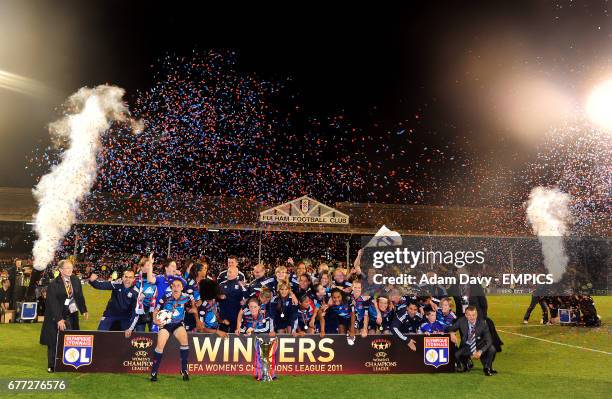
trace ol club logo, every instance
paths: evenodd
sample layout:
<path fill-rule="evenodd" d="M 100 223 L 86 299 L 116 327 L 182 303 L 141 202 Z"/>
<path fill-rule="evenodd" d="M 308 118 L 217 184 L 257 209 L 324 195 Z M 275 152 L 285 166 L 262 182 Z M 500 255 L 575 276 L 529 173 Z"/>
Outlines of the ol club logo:
<path fill-rule="evenodd" d="M 90 365 L 92 362 L 94 335 L 64 335 L 63 358 L 63 364 L 75 367 L 77 369 L 81 366 Z"/>
<path fill-rule="evenodd" d="M 436 368 L 449 363 L 449 337 L 424 337 L 424 361 L 425 365 L 430 365 Z"/>
<path fill-rule="evenodd" d="M 386 339 L 376 339 L 371 342 L 371 346 L 375 349 L 380 351 L 388 349 L 391 345 L 391 341 Z"/>
<path fill-rule="evenodd" d="M 153 343 L 153 339 L 146 337 L 136 337 L 131 340 L 131 346 L 138 349 L 145 349 L 151 347 Z"/>

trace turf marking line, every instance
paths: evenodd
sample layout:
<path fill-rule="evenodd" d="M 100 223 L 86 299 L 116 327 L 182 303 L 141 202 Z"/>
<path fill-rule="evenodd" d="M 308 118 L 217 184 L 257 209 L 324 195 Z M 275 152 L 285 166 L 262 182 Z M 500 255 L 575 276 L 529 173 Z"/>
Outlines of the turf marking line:
<path fill-rule="evenodd" d="M 502 330 L 498 329 L 498 331 L 504 333 L 537 340 L 549 343 L 565 346 L 578 349 L 586 350 L 594 352 L 601 353 L 609 355 L 612 355 L 612 352 L 608 352 L 600 350 L 585 347 L 574 345 L 559 342 L 531 336 L 523 334 L 512 332 Z"/>

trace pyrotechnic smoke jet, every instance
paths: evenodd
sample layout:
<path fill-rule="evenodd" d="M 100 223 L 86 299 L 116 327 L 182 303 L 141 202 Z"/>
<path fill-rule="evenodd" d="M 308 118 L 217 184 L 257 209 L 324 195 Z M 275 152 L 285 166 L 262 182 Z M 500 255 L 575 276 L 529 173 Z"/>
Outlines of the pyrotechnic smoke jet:
<path fill-rule="evenodd" d="M 61 156 L 61 162 L 52 168 L 51 172 L 43 176 L 33 192 L 39 206 L 35 219 L 35 230 L 38 236 L 33 249 L 34 268 L 39 271 L 44 270 L 53 259 L 59 244 L 74 223 L 80 203 L 89 193 L 95 181 L 97 173 L 97 165 L 96 160 L 101 148 L 100 136 L 108 129 L 113 121 L 126 121 L 129 115 L 127 107 L 122 101 L 124 90 L 116 86 L 101 85 L 94 88 L 83 88 L 69 97 L 67 104 L 71 112 L 61 119 L 49 125 L 49 130 L 55 142 L 68 142 L 68 147 Z"/>
<path fill-rule="evenodd" d="M 568 262 L 568 258 L 565 252 L 563 237 L 568 233 L 568 225 L 571 219 L 569 204 L 571 199 L 570 195 L 561 191 L 557 188 L 535 187 L 530 193 L 526 211 L 528 220 L 532 227 L 534 234 L 536 234 L 542 246 L 542 251 L 544 259 L 544 263 L 549 273 L 553 275 L 554 282 L 558 282 L 565 272 Z"/>

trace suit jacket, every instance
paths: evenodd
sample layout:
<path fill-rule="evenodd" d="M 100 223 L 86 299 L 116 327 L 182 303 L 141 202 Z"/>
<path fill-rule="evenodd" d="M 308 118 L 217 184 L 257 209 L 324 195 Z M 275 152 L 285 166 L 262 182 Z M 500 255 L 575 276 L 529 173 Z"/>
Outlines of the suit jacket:
<path fill-rule="evenodd" d="M 40 337 L 40 343 L 44 345 L 55 345 L 57 338 L 57 322 L 68 317 L 64 312 L 64 305 L 67 295 L 61 275 L 51 281 L 47 289 L 47 296 L 45 304 L 45 316 Z M 73 291 L 73 296 L 78 308 L 81 313 L 86 313 L 87 309 L 81 283 L 78 277 L 72 275 L 70 279 Z M 78 317 L 74 317 L 74 325 L 66 326 L 70 329 L 78 329 Z"/>
<path fill-rule="evenodd" d="M 484 352 L 486 352 L 492 344 L 492 339 L 487 322 L 484 319 L 478 318 L 475 325 L 475 337 L 477 350 Z M 450 332 L 460 331 L 461 341 L 460 348 L 470 347 L 467 342 L 469 333 L 469 323 L 466 317 L 461 317 L 447 330 Z"/>

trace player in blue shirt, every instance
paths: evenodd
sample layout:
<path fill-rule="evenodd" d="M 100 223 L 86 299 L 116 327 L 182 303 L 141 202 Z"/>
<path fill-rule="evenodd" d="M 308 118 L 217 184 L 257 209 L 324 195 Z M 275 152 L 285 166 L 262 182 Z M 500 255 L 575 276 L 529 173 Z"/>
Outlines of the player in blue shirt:
<path fill-rule="evenodd" d="M 138 294 L 132 286 L 134 281 L 134 272 L 131 270 L 126 270 L 123 274 L 122 281 L 97 281 L 97 274 L 92 274 L 89 279 L 90 284 L 94 289 L 105 290 L 112 290 L 112 293 L 99 324 L 98 330 L 104 330 L 108 331 L 112 329 L 115 322 L 119 323 L 119 328 L 123 331 L 128 330 L 134 319 L 137 318 L 136 311 L 136 305 Z"/>
<path fill-rule="evenodd" d="M 230 255 L 227 260 L 227 269 L 219 273 L 217 278 L 217 282 L 221 285 L 228 279 L 227 274 L 230 268 L 237 268 L 237 278 L 240 282 L 244 283 L 246 280 L 245 275 L 239 269 L 238 259 L 235 255 Z"/>
<path fill-rule="evenodd" d="M 286 333 L 291 334 L 292 330 L 292 324 L 297 306 L 293 304 L 290 287 L 285 281 L 278 284 L 278 295 L 272 298 L 271 305 L 270 304 L 273 314 L 275 327 L 277 333 Z"/>
<path fill-rule="evenodd" d="M 418 311 L 418 306 L 414 303 L 409 303 L 406 308 L 396 312 L 395 316 L 392 322 L 391 329 L 393 335 L 406 342 L 411 350 L 416 351 L 416 342 L 408 335 L 418 333 L 418 330 L 422 323 L 422 319 Z"/>
<path fill-rule="evenodd" d="M 277 287 L 280 282 L 288 282 L 287 269 L 285 266 L 278 266 L 275 270 L 275 275 L 273 280 L 266 280 L 266 287 L 271 290 L 274 296 L 277 294 Z"/>
<path fill-rule="evenodd" d="M 346 280 L 346 275 L 343 269 L 339 268 L 336 268 L 333 273 L 333 277 L 332 286 L 340 289 L 345 293 L 350 293 L 352 290 L 352 284 Z"/>
<path fill-rule="evenodd" d="M 352 282 L 352 297 L 351 297 L 355 311 L 355 329 L 360 332 L 362 337 L 366 337 L 368 333 L 369 315 L 369 309 L 371 305 L 370 298 L 362 295 L 362 284 L 361 280 L 357 279 Z"/>
<path fill-rule="evenodd" d="M 330 299 L 330 297 L 327 293 L 326 289 L 323 285 L 319 283 L 314 288 L 310 296 L 314 303 L 316 308 L 319 309 L 323 303 L 328 303 Z"/>
<path fill-rule="evenodd" d="M 444 333 L 446 326 L 440 322 L 436 320 L 436 313 L 433 309 L 429 309 L 426 313 L 426 322 L 422 324 L 419 328 L 419 333 L 429 334 Z"/>
<path fill-rule="evenodd" d="M 141 332 L 145 332 L 145 327 L 148 326 L 149 331 L 158 332 L 158 326 L 152 322 L 152 314 L 154 310 L 158 293 L 155 276 L 153 272 L 153 264 L 154 260 L 152 252 L 149 257 L 142 257 L 138 265 L 139 269 L 136 279 L 134 287 L 138 294 L 135 313 L 140 317 L 129 326 L 130 334 L 132 330 Z"/>
<path fill-rule="evenodd" d="M 379 296 L 369 309 L 371 314 L 369 326 L 369 334 L 391 334 L 391 324 L 394 317 L 394 311 L 391 307 L 389 298 L 386 296 Z M 375 302 L 376 306 L 373 306 Z"/>
<path fill-rule="evenodd" d="M 155 277 L 156 281 L 157 289 L 159 297 L 163 297 L 166 294 L 171 292 L 171 284 L 174 280 L 178 279 L 182 280 L 183 286 L 186 287 L 187 285 L 185 280 L 180 276 L 180 272 L 177 271 L 177 266 L 176 262 L 172 260 L 167 260 L 165 267 L 165 275 L 158 275 Z"/>
<path fill-rule="evenodd" d="M 227 279 L 223 282 L 219 284 L 221 288 L 220 305 L 220 311 L 221 323 L 223 324 L 222 329 L 228 332 L 235 331 L 237 327 L 237 319 L 245 299 L 248 298 L 248 290 L 240 280 L 237 267 L 229 267 L 227 271 Z"/>
<path fill-rule="evenodd" d="M 292 273 L 289 279 L 290 285 L 291 283 L 291 288 L 293 292 L 297 292 L 299 289 L 299 280 L 300 276 L 304 275 L 305 273 L 310 279 L 310 277 L 307 273 L 307 271 L 306 266 L 304 262 L 300 261 L 296 265 L 294 273 Z"/>
<path fill-rule="evenodd" d="M 332 290 L 331 284 L 331 280 L 329 272 L 323 272 L 319 275 L 319 279 L 318 284 L 320 284 L 325 290 L 326 295 L 329 296 L 331 295 L 331 288 Z"/>
<path fill-rule="evenodd" d="M 305 295 L 300 298 L 300 303 L 295 314 L 293 326 L 293 336 L 302 336 L 308 334 L 314 334 L 318 332 L 324 337 L 324 318 L 322 323 L 317 323 L 319 310 L 315 305 L 311 298 Z"/>
<path fill-rule="evenodd" d="M 198 311 L 198 317 L 196 325 L 197 332 L 214 333 L 220 337 L 225 338 L 227 337 L 227 333 L 219 329 L 220 325 L 219 307 L 218 306 L 217 299 L 220 294 L 220 289 L 218 284 L 214 281 L 206 279 L 200 281 L 199 288 L 201 295 L 202 303 L 197 307 Z"/>
<path fill-rule="evenodd" d="M 305 295 L 311 295 L 312 291 L 312 283 L 310 275 L 306 274 L 301 274 L 303 275 L 298 276 L 298 283 L 293 292 L 297 298 L 301 298 Z"/>
<path fill-rule="evenodd" d="M 269 289 L 264 287 L 259 291 L 258 295 L 254 296 L 254 297 L 259 299 L 260 303 L 260 312 L 269 317 L 274 319 L 274 314 L 272 306 L 272 293 Z M 252 316 L 249 309 L 248 304 L 239 312 L 237 320 L 237 328 L 235 332 L 236 334 L 240 334 L 240 329 L 242 325 L 243 320 L 249 321 Z"/>
<path fill-rule="evenodd" d="M 444 298 L 440 300 L 440 307 L 437 312 L 437 320 L 441 323 L 447 328 L 453 324 L 457 318 L 453 311 L 451 310 L 449 298 Z"/>
<path fill-rule="evenodd" d="M 157 381 L 158 370 L 162 359 L 164 348 L 170 336 L 174 335 L 180 344 L 181 374 L 184 381 L 189 380 L 187 365 L 187 361 L 189 352 L 188 337 L 184 324 L 185 308 L 186 304 L 193 301 L 189 295 L 183 293 L 184 285 L 184 279 L 176 279 L 171 284 L 171 293 L 160 298 L 153 313 L 153 321 L 159 326 L 159 330 L 157 338 L 157 344 L 154 353 L 153 367 L 151 373 L 151 381 Z M 171 313 L 171 319 L 166 324 L 162 324 L 157 316 L 163 310 Z"/>
<path fill-rule="evenodd" d="M 264 334 L 268 334 L 272 337 L 276 335 L 275 333 L 274 322 L 270 317 L 263 314 L 260 310 L 260 304 L 258 299 L 253 297 L 249 299 L 248 306 L 251 316 L 248 320 L 244 317 L 240 331 L 240 332 L 248 336 L 253 333 L 258 334 L 262 333 Z"/>
<path fill-rule="evenodd" d="M 263 288 L 267 288 L 275 281 L 274 277 L 267 277 L 265 274 L 265 268 L 263 264 L 258 264 L 254 266 L 253 271 L 254 280 L 250 282 L 248 286 L 249 292 L 249 297 L 257 296 Z"/>
<path fill-rule="evenodd" d="M 195 305 L 193 308 L 190 303 L 186 307 L 187 312 L 185 318 L 185 326 L 187 331 L 191 331 L 195 330 L 197 322 L 198 312 L 197 307 L 203 304 L 200 297 L 199 284 L 203 279 L 206 279 L 206 275 L 207 267 L 205 270 L 202 264 L 198 263 L 192 265 L 184 292 L 192 298 Z"/>
<path fill-rule="evenodd" d="M 331 298 L 330 305 L 324 304 L 321 306 L 322 314 L 325 318 L 325 332 L 328 333 L 348 334 L 351 339 L 354 339 L 355 335 L 355 312 L 354 305 L 346 299 L 342 290 L 338 288 L 333 288 L 331 294 Z"/>

